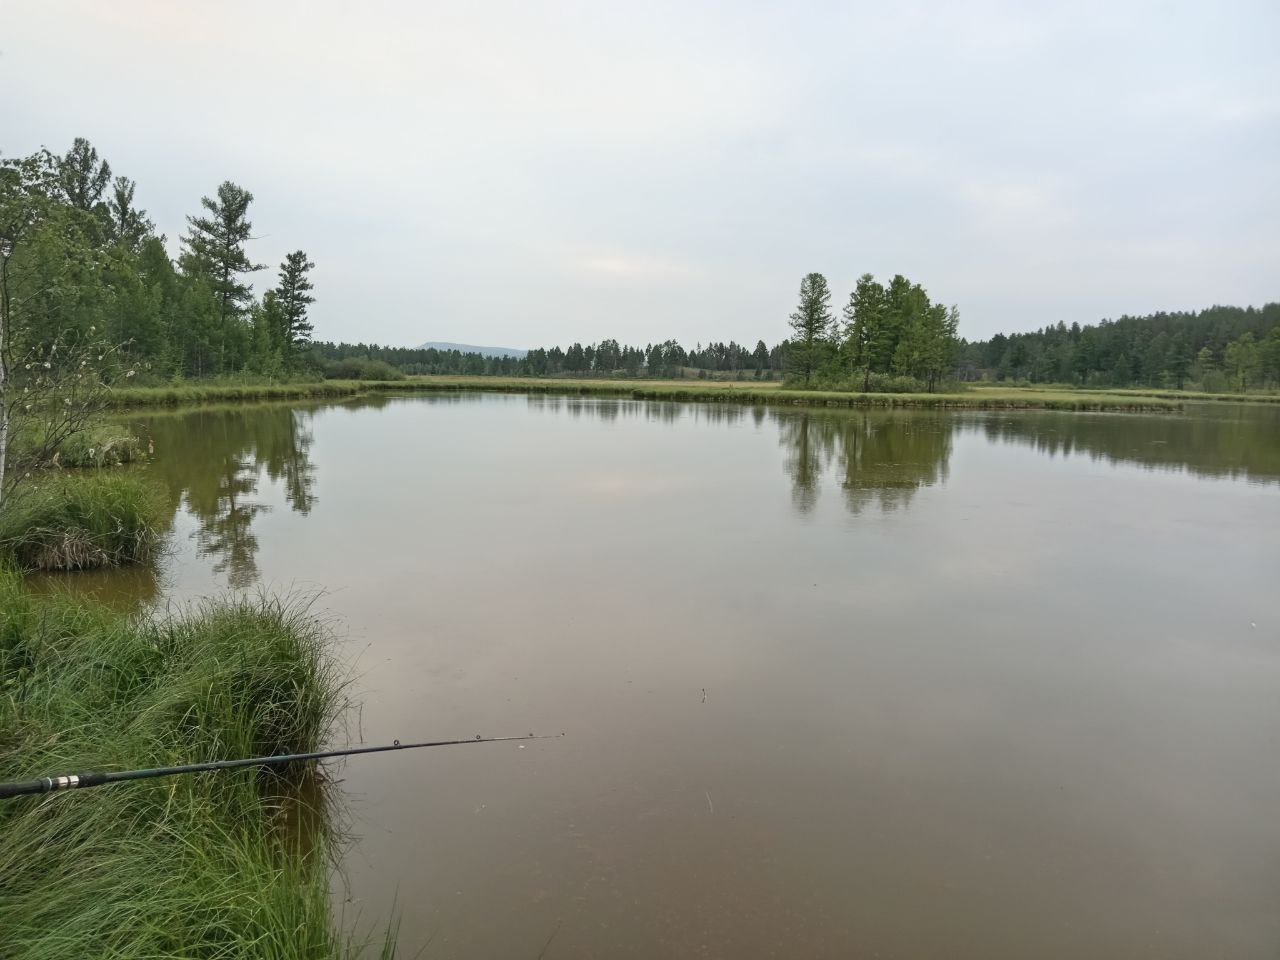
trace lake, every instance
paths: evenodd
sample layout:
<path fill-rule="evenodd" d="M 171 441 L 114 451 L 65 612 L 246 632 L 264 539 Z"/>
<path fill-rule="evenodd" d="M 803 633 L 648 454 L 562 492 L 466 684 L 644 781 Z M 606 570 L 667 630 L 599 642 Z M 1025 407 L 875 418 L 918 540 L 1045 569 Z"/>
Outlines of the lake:
<path fill-rule="evenodd" d="M 1062 957 L 1273 957 L 1280 951 L 1280 406 L 1207 405 L 1183 415 L 788 410 L 604 399 L 478 395 L 367 398 L 330 406 L 248 406 L 132 417 L 157 452 L 150 471 L 169 485 L 175 517 L 171 551 L 158 571 L 94 575 L 80 582 L 120 604 L 166 604 L 232 588 L 294 593 L 334 620 L 358 677 L 352 735 L 368 742 L 565 731 L 565 738 L 363 757 L 339 767 L 352 842 L 334 897 L 348 926 L 376 929 L 396 903 L 405 955 L 436 957 Z"/>

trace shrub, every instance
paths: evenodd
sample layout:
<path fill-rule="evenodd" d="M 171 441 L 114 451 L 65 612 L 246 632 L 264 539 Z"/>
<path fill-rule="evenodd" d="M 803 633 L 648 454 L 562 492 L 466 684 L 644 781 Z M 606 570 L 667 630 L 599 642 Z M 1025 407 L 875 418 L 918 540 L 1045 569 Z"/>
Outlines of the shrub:
<path fill-rule="evenodd" d="M 814 377 L 808 386 L 798 379 L 788 378 L 784 385 L 788 389 L 806 389 L 861 393 L 924 393 L 927 388 L 923 381 L 907 376 L 873 372 L 867 376 L 862 373 L 833 375 L 828 373 Z"/>
<path fill-rule="evenodd" d="M 342 380 L 404 380 L 405 374 L 384 361 L 359 358 L 348 358 L 341 360 L 330 361 L 325 364 L 324 375 L 327 379 Z"/>

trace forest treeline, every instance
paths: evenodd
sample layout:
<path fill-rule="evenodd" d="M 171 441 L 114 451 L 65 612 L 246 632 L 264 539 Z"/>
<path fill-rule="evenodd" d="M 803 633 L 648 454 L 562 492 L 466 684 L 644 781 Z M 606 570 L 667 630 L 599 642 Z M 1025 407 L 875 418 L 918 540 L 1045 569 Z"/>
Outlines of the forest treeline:
<path fill-rule="evenodd" d="M 1197 312 L 1158 313 L 1145 316 L 1126 316 L 1089 325 L 1059 323 L 1033 332 L 997 335 L 988 340 L 961 344 L 957 374 L 962 379 L 1022 380 L 1039 383 L 1067 383 L 1083 386 L 1193 388 L 1216 392 L 1280 386 L 1280 302 L 1257 307 L 1216 306 Z"/>
<path fill-rule="evenodd" d="M 535 348 L 522 357 L 486 356 L 479 353 L 431 348 L 402 348 L 374 344 L 317 342 L 313 346 L 314 357 L 329 370 L 357 370 L 352 361 L 386 364 L 405 374 L 420 375 L 438 374 L 524 376 L 671 377 L 725 374 L 749 376 L 758 379 L 776 379 L 784 372 L 787 345 L 781 343 L 769 348 L 762 340 L 752 349 L 734 342 L 699 344 L 688 350 L 674 340 L 640 346 L 624 345 L 611 338 L 585 345 L 576 342 L 564 348 L 558 346 Z"/>
<path fill-rule="evenodd" d="M 921 285 L 899 275 L 882 284 L 869 274 L 861 276 L 836 316 L 826 278 L 817 272 L 804 276 L 788 340 L 774 344 L 741 342 L 621 344 L 617 339 L 533 348 L 523 357 L 492 357 L 460 351 L 312 341 L 313 263 L 302 248 L 288 254 L 257 297 L 250 278 L 268 268 L 251 257 L 253 193 L 228 180 L 200 200 L 172 259 L 166 241 L 136 200 L 136 183 L 114 171 L 89 142 L 79 137 L 63 155 L 43 150 L 29 156 L 0 159 L 0 339 L 11 363 L 29 347 L 89 335 L 117 346 L 146 381 L 248 374 L 269 378 L 304 376 L 369 379 L 418 374 L 767 379 L 787 378 L 792 384 L 846 390 L 934 390 L 947 381 L 1009 381 L 1105 387 L 1198 388 L 1214 392 L 1280 387 L 1280 303 L 1134 316 L 967 341 L 958 337 L 958 309 L 934 302 Z"/>
<path fill-rule="evenodd" d="M 615 340 L 531 350 L 525 357 L 493 357 L 453 350 L 402 348 L 374 344 L 317 342 L 312 346 L 316 363 L 334 375 L 367 378 L 381 373 L 526 376 L 779 378 L 785 374 L 797 385 L 849 390 L 930 390 L 949 380 L 1052 383 L 1091 387 L 1145 387 L 1223 392 L 1280 387 L 1280 303 L 1247 308 L 1220 306 L 1196 312 L 1164 313 L 1084 324 L 1060 324 L 1029 333 L 998 335 L 984 342 L 957 338 L 958 311 L 932 302 L 922 287 L 898 275 L 885 285 L 864 274 L 837 319 L 830 308 L 830 290 L 819 273 L 803 280 L 800 301 L 791 319 L 793 338 L 770 347 L 760 340 L 752 350 L 733 341 L 685 348 L 673 340 L 641 347 L 621 345 Z"/>
<path fill-rule="evenodd" d="M 88 141 L 78 137 L 66 153 L 59 155 L 43 149 L 30 156 L 0 159 L 0 329 L 11 356 L 19 356 L 34 346 L 90 336 L 120 347 L 127 359 L 155 378 L 204 377 L 248 371 L 266 376 L 286 375 L 307 365 L 312 326 L 307 316 L 314 288 L 309 276 L 314 265 L 302 249 L 288 254 L 279 266 L 275 284 L 255 298 L 248 277 L 266 267 L 253 261 L 247 248 L 253 232 L 249 212 L 253 194 L 228 180 L 199 201 L 199 212 L 190 215 L 177 260 L 171 259 L 164 239 L 137 201 L 135 181 L 117 174 Z"/>

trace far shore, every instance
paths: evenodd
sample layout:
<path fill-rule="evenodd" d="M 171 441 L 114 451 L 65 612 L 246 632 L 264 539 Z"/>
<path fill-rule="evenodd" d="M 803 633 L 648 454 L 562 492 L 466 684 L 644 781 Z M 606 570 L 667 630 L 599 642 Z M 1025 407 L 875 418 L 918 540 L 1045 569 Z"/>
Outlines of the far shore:
<path fill-rule="evenodd" d="M 1075 411 L 1179 412 L 1187 402 L 1280 402 L 1280 395 L 1209 394 L 1162 390 L 1094 390 L 1052 386 L 1029 387 L 976 383 L 954 392 L 918 393 L 869 393 L 795 389 L 776 382 L 684 379 L 680 380 L 556 379 L 480 376 L 414 376 L 399 380 L 369 381 L 331 380 L 253 384 L 190 381 L 182 384 L 116 390 L 112 403 L 115 408 L 168 407 L 271 400 L 343 398 L 373 392 L 442 392 L 465 391 L 592 396 L 689 402 L 709 402 L 818 407 L 867 407 L 957 409 L 1041 409 Z"/>

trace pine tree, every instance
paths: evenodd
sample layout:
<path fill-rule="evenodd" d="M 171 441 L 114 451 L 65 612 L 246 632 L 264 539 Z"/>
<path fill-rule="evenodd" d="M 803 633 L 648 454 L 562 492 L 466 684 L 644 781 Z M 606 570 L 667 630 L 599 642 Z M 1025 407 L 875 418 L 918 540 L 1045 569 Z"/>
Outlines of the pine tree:
<path fill-rule="evenodd" d="M 833 319 L 829 308 L 830 292 L 826 279 L 822 274 L 814 272 L 803 277 L 800 289 L 800 300 L 796 311 L 790 317 L 790 324 L 795 332 L 789 354 L 793 368 L 803 374 L 805 383 L 809 384 L 813 372 L 817 369 L 829 346 L 832 333 Z"/>
<path fill-rule="evenodd" d="M 252 301 L 251 286 L 240 281 L 240 275 L 263 269 L 263 265 L 251 263 L 244 246 L 251 236 L 252 225 L 246 214 L 254 195 L 230 181 L 226 181 L 217 188 L 217 200 L 205 197 L 200 201 L 210 216 L 189 216 L 190 231 L 184 241 L 185 251 L 179 262 L 188 276 L 199 276 L 206 280 L 217 303 L 217 329 L 210 339 L 217 350 L 218 371 L 228 367 L 228 347 L 241 339 L 235 327 Z"/>
<path fill-rule="evenodd" d="M 1259 365 L 1259 352 L 1252 332 L 1248 332 L 1227 344 L 1224 353 L 1224 367 L 1233 378 L 1240 391 L 1245 392 L 1253 381 Z"/>
<path fill-rule="evenodd" d="M 308 306 L 316 300 L 309 292 L 315 288 L 308 277 L 308 272 L 316 266 L 301 249 L 287 255 L 280 268 L 278 285 L 275 292 L 275 298 L 278 302 L 280 330 L 278 341 L 282 355 L 287 363 L 294 363 L 300 350 L 310 343 L 313 327 L 308 318 Z"/>
<path fill-rule="evenodd" d="M 899 374 L 916 377 L 922 376 L 927 362 L 933 335 L 932 327 L 934 322 L 927 296 L 919 285 L 911 285 L 898 301 L 896 319 L 899 324 L 897 342 L 892 358 L 892 369 Z"/>
<path fill-rule="evenodd" d="M 894 276 L 885 291 L 885 307 L 878 328 L 868 344 L 868 353 L 873 370 L 877 372 L 888 372 L 896 368 L 895 360 L 900 341 L 918 304 L 913 291 L 918 287 L 899 274 Z"/>
<path fill-rule="evenodd" d="M 770 356 L 768 348 L 763 340 L 758 340 L 757 344 L 752 354 L 753 363 L 756 370 L 757 377 L 761 376 L 764 370 L 768 369 Z"/>
<path fill-rule="evenodd" d="M 1166 359 L 1166 368 L 1173 379 L 1177 389 L 1184 389 L 1185 381 L 1190 370 L 1192 361 L 1186 345 L 1185 339 L 1180 331 L 1174 335 L 1170 343 Z"/>
<path fill-rule="evenodd" d="M 110 241 L 121 245 L 131 252 L 136 253 L 144 240 L 154 232 L 154 225 L 147 217 L 145 212 L 136 208 L 133 204 L 136 186 L 133 180 L 126 177 L 116 177 L 112 185 L 112 194 L 107 203 L 108 225 L 107 234 Z"/>
<path fill-rule="evenodd" d="M 843 312 L 846 321 L 845 336 L 851 357 L 853 368 L 863 370 L 863 390 L 868 391 L 872 369 L 871 347 L 880 336 L 885 320 L 887 297 L 885 289 L 868 273 L 860 277 Z"/>
<path fill-rule="evenodd" d="M 100 160 L 97 151 L 85 138 L 76 137 L 69 151 L 57 161 L 57 175 L 60 191 L 71 206 L 84 211 L 92 211 L 97 208 L 105 191 L 111 180 L 110 165 L 104 160 Z"/>

